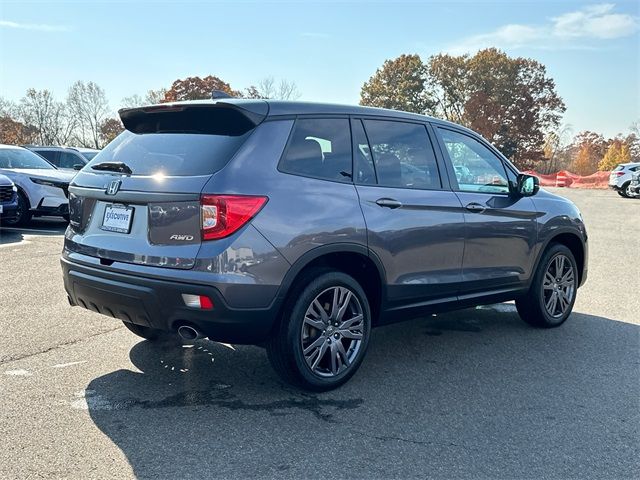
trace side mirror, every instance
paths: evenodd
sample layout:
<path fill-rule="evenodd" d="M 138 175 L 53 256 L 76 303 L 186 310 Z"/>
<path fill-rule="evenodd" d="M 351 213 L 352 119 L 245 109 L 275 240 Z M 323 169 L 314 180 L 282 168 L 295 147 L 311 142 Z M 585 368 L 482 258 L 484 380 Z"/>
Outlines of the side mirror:
<path fill-rule="evenodd" d="M 74 164 L 73 167 L 73 169 L 77 171 L 81 170 L 84 166 L 84 164 Z"/>
<path fill-rule="evenodd" d="M 526 197 L 535 195 L 539 190 L 540 186 L 538 177 L 526 174 L 519 174 L 517 178 L 516 193 L 521 196 Z"/>

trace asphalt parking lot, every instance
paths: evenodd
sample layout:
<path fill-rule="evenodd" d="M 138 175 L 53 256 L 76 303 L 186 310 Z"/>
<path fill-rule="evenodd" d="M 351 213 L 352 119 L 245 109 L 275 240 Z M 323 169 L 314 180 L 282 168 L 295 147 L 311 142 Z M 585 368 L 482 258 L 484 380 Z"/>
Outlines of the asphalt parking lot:
<path fill-rule="evenodd" d="M 580 206 L 590 233 L 589 281 L 579 292 L 573 315 L 563 327 L 552 330 L 534 330 L 519 320 L 512 304 L 502 304 L 419 319 L 374 330 L 367 358 L 358 374 L 343 388 L 324 394 L 308 394 L 288 387 L 274 375 L 261 348 L 198 341 L 194 346 L 175 343 L 155 345 L 137 338 L 115 321 L 67 304 L 58 259 L 65 224 L 52 220 L 38 222 L 29 229 L 0 229 L 0 478 L 307 478 L 640 478 L 640 276 L 638 270 L 640 201 L 621 198 L 609 191 L 558 190 Z"/>

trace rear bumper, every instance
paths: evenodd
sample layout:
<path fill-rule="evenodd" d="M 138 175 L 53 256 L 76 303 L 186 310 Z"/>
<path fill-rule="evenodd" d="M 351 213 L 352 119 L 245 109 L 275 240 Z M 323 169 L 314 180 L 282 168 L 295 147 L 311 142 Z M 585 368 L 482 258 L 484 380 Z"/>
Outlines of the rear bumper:
<path fill-rule="evenodd" d="M 267 338 L 275 321 L 277 310 L 275 305 L 259 309 L 233 309 L 226 304 L 218 289 L 212 286 L 154 279 L 135 275 L 126 275 L 84 266 L 63 258 L 61 260 L 65 288 L 72 304 L 121 320 L 166 331 L 176 331 L 180 325 L 189 325 L 194 326 L 210 339 L 227 343 L 246 344 L 259 344 Z M 213 310 L 203 310 L 186 307 L 182 299 L 182 293 L 208 296 L 213 302 L 214 306 Z"/>

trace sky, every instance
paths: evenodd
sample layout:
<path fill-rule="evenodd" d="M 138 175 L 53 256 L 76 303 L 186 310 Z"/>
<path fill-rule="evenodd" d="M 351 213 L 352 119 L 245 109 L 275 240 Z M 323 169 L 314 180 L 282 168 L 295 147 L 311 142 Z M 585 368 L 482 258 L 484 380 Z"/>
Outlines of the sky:
<path fill-rule="evenodd" d="M 452 54 L 473 53 L 484 47 L 495 46 L 514 56 L 532 57 L 545 65 L 567 107 L 563 120 L 574 133 L 589 129 L 609 136 L 628 131 L 632 122 L 640 119 L 640 0 L 623 0 L 612 2 L 494 0 L 490 1 L 357 1 L 291 2 L 119 1 L 60 1 L 0 0 L 0 97 L 18 101 L 28 88 L 49 89 L 62 101 L 75 80 L 94 81 L 104 89 L 114 112 L 121 107 L 122 98 L 170 85 L 176 79 L 191 76 L 216 75 L 240 90 L 268 76 L 295 82 L 303 100 L 357 104 L 361 87 L 384 61 L 406 53 L 417 53 L 426 61 L 429 56 L 443 52 Z"/>

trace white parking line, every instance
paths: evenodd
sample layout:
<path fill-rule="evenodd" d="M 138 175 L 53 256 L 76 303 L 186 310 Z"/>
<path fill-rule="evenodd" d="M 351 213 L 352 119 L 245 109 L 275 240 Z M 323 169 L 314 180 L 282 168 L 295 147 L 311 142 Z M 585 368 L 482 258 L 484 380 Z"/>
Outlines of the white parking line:
<path fill-rule="evenodd" d="M 54 230 L 34 229 L 23 229 L 11 227 L 2 227 L 2 231 L 6 231 L 17 232 L 29 235 L 32 232 L 44 233 L 53 234 L 58 234 L 62 235 L 65 233 L 58 230 Z"/>
<path fill-rule="evenodd" d="M 0 248 L 23 245 L 31 243 L 30 241 L 26 240 L 21 240 L 20 242 L 16 242 L 3 244 L 0 244 Z"/>

